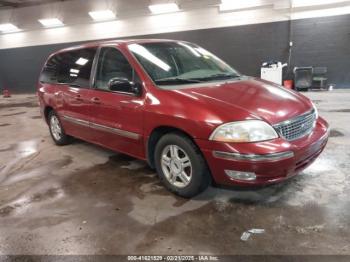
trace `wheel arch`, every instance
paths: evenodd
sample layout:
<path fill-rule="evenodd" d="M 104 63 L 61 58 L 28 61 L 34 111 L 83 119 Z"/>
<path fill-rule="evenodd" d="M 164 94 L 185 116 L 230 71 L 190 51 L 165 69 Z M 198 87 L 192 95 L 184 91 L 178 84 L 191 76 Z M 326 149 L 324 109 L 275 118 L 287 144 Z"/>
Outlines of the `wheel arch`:
<path fill-rule="evenodd" d="M 53 107 L 50 106 L 46 106 L 44 109 L 44 115 L 47 125 L 49 121 L 48 122 L 48 117 L 50 113 L 50 112 L 54 110 Z"/>
<path fill-rule="evenodd" d="M 186 136 L 187 137 L 192 140 L 192 141 L 198 148 L 200 152 L 200 150 L 193 137 L 187 132 L 182 129 L 176 127 L 170 126 L 158 126 L 152 130 L 146 144 L 146 158 L 149 165 L 153 168 L 155 167 L 155 161 L 154 156 L 156 145 L 160 138 L 166 134 L 171 133 L 179 133 Z"/>

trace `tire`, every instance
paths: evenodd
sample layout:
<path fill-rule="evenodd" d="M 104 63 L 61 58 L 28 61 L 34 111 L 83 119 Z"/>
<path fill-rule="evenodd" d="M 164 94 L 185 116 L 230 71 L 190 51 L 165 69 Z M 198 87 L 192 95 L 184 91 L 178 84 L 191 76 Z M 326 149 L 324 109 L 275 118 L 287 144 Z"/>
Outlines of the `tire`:
<path fill-rule="evenodd" d="M 156 144 L 155 153 L 155 166 L 160 179 L 168 190 L 182 197 L 189 198 L 194 196 L 205 190 L 211 184 L 211 176 L 205 160 L 197 146 L 193 142 L 191 139 L 184 135 L 176 132 L 167 134 L 160 138 L 159 142 Z"/>
<path fill-rule="evenodd" d="M 53 110 L 49 113 L 48 118 L 48 123 L 51 136 L 56 145 L 62 146 L 71 143 L 71 137 L 65 134 L 63 127 L 59 118 L 56 113 Z"/>

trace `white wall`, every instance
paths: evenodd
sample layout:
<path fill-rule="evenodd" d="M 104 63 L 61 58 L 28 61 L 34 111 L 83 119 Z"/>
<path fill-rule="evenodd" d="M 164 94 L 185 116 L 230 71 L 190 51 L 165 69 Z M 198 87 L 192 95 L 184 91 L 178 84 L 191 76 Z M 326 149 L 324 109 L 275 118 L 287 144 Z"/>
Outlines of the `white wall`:
<path fill-rule="evenodd" d="M 160 15 L 149 15 L 146 3 L 141 1 L 129 0 L 129 7 L 124 4 L 123 8 L 112 7 L 123 11 L 118 14 L 118 19 L 114 21 L 101 23 L 92 23 L 87 13 L 94 8 L 97 2 L 107 5 L 105 1 L 87 1 L 77 0 L 36 7 L 23 8 L 13 11 L 0 11 L 0 23 L 11 21 L 25 30 L 21 32 L 0 35 L 0 49 L 80 41 L 133 36 L 169 32 L 240 25 L 278 21 L 315 17 L 346 14 L 350 13 L 350 1 L 335 1 L 331 4 L 311 7 L 288 8 L 289 1 L 281 0 L 263 0 L 267 4 L 255 10 L 245 10 L 237 12 L 231 12 L 219 13 L 217 5 L 219 1 L 215 0 L 208 0 L 202 1 L 202 7 L 197 5 L 199 1 L 192 0 L 181 6 L 184 11 L 176 13 Z M 66 25 L 60 28 L 46 29 L 41 29 L 36 19 L 52 16 L 61 17 Z M 111 8 L 111 1 L 107 6 L 99 6 L 98 9 Z"/>

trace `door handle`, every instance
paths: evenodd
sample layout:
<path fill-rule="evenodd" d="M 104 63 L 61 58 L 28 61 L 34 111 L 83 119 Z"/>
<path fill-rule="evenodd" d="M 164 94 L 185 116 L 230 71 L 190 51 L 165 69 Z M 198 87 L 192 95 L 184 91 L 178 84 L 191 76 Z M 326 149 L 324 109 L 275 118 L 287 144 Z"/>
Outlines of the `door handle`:
<path fill-rule="evenodd" d="M 99 98 L 97 97 L 93 97 L 91 100 L 92 103 L 97 104 L 101 104 L 101 102 Z"/>
<path fill-rule="evenodd" d="M 80 96 L 82 95 L 76 95 L 75 98 L 77 101 L 84 101 L 84 99 Z"/>

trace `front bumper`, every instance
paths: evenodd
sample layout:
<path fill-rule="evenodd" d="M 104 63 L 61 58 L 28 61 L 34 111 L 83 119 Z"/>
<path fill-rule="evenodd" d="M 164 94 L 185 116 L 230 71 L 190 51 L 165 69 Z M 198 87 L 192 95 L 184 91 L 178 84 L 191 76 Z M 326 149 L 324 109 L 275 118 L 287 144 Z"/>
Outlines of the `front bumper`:
<path fill-rule="evenodd" d="M 319 116 L 315 127 L 309 135 L 294 141 L 290 142 L 280 138 L 274 140 L 256 143 L 223 143 L 206 140 L 196 140 L 206 159 L 212 174 L 213 178 L 217 184 L 228 185 L 260 185 L 276 183 L 287 179 L 297 174 L 311 164 L 323 150 L 328 140 L 329 134 L 329 130 L 327 122 Z M 232 170 L 240 172 L 248 172 L 256 174 L 256 178 L 252 180 L 240 180 L 229 177 L 225 171 Z"/>

